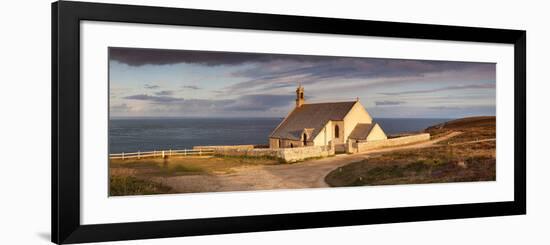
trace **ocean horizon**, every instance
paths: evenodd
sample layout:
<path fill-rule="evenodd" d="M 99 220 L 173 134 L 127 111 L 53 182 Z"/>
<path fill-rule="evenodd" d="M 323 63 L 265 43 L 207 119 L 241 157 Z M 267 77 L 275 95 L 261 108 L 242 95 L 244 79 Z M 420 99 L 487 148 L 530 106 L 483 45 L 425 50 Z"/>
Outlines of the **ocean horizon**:
<path fill-rule="evenodd" d="M 244 144 L 267 145 L 269 135 L 284 118 L 280 117 L 274 118 L 263 117 L 231 118 L 171 117 L 112 117 L 109 121 L 109 153 L 131 152 L 175 149 L 190 149 L 194 146 L 203 145 L 237 145 Z M 380 124 L 385 133 L 389 135 L 421 131 L 430 126 L 455 119 L 456 118 L 375 118 L 374 121 Z"/>

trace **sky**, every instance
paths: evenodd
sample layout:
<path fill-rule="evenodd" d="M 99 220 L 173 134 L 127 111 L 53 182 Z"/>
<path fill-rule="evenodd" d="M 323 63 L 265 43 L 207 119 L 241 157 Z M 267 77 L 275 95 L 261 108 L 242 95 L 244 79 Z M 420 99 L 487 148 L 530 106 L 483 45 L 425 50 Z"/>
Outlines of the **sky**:
<path fill-rule="evenodd" d="M 110 47 L 109 52 L 109 109 L 111 117 L 284 117 L 295 107 L 295 89 L 300 84 L 304 87 L 306 103 L 338 102 L 359 100 L 374 118 L 459 118 L 468 116 L 495 115 L 496 92 L 496 64 L 491 63 L 371 58 L 225 52 L 179 50 L 124 48 Z"/>

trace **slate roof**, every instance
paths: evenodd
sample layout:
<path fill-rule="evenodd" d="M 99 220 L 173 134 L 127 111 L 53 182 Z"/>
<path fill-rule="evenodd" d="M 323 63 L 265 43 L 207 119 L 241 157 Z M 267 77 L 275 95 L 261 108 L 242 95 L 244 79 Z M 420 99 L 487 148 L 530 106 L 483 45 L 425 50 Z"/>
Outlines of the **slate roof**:
<path fill-rule="evenodd" d="M 350 102 L 338 102 L 326 103 L 304 104 L 301 106 L 294 109 L 280 125 L 279 127 L 274 130 L 270 137 L 273 138 L 279 138 L 296 140 L 300 140 L 304 129 L 313 129 L 309 136 L 310 140 L 316 137 L 329 120 L 340 121 L 344 119 L 344 118 L 354 105 L 356 101 Z"/>
<path fill-rule="evenodd" d="M 357 124 L 350 134 L 348 138 L 353 139 L 362 140 L 366 140 L 367 137 L 370 133 L 376 124 L 377 123 L 372 123 L 370 124 Z"/>

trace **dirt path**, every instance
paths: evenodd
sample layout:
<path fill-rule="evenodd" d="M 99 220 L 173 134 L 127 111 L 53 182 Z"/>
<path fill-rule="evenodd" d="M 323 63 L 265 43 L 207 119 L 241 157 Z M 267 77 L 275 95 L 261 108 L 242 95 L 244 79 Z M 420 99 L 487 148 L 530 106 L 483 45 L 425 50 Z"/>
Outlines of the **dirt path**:
<path fill-rule="evenodd" d="M 333 170 L 350 163 L 366 159 L 373 154 L 402 150 L 430 147 L 438 142 L 443 141 L 462 133 L 460 132 L 453 132 L 445 136 L 429 141 L 403 146 L 379 149 L 357 154 L 348 155 L 344 154 L 322 159 L 306 161 L 294 164 L 269 165 L 233 168 L 234 172 L 230 174 L 210 175 L 202 175 L 167 177 L 158 177 L 153 180 L 160 182 L 173 188 L 178 192 L 206 192 L 229 191 L 281 189 L 311 188 L 328 186 L 324 180 L 325 176 Z"/>
<path fill-rule="evenodd" d="M 483 142 L 497 141 L 496 140 L 496 138 L 492 138 L 490 139 L 486 139 L 470 141 L 464 142 L 450 144 L 453 146 L 461 145 L 472 144 Z"/>

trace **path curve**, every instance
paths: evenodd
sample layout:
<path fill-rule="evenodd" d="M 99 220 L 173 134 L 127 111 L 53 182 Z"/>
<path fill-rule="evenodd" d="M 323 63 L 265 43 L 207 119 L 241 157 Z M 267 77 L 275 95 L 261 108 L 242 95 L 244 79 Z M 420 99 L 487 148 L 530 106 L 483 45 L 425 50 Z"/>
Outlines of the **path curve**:
<path fill-rule="evenodd" d="M 307 161 L 291 164 L 252 166 L 241 167 L 232 169 L 234 172 L 229 174 L 211 175 L 201 175 L 166 177 L 156 177 L 154 180 L 174 188 L 176 192 L 186 193 L 187 192 L 206 192 L 229 191 L 256 190 L 281 189 L 294 189 L 305 188 L 328 187 L 324 180 L 326 176 L 333 170 L 350 163 L 366 159 L 373 154 L 403 150 L 430 147 L 439 142 L 457 136 L 463 132 L 453 132 L 439 138 L 423 142 L 402 146 L 372 150 L 362 153 L 337 155 L 333 157 Z"/>

